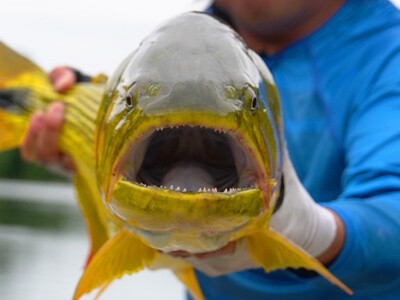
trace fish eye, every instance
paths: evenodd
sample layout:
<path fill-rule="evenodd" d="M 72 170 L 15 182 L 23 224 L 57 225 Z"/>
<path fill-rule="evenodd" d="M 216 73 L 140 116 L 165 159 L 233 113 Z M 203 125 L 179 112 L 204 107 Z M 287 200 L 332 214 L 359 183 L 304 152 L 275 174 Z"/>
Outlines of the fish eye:
<path fill-rule="evenodd" d="M 133 102 L 132 97 L 132 96 L 128 94 L 128 96 L 127 94 L 125 101 L 126 99 L 126 103 L 128 107 L 132 107 Z"/>
<path fill-rule="evenodd" d="M 135 105 L 137 104 L 138 92 L 138 88 L 136 84 L 137 83 L 134 83 L 129 87 L 124 88 L 126 92 L 124 99 L 123 99 L 127 108 L 131 108 Z"/>
<path fill-rule="evenodd" d="M 258 106 L 258 98 L 256 92 L 251 86 L 250 84 L 246 84 L 245 86 L 244 93 L 244 101 L 246 101 L 247 105 L 251 110 L 255 110 Z"/>
<path fill-rule="evenodd" d="M 258 104 L 258 100 L 256 96 L 253 96 L 251 103 L 251 108 L 253 109 L 257 108 Z"/>

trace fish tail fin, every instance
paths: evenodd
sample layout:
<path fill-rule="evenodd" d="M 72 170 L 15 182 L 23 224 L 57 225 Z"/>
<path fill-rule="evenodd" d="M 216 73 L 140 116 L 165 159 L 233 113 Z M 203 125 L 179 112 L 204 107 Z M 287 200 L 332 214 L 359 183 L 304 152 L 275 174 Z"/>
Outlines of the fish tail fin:
<path fill-rule="evenodd" d="M 31 111 L 39 107 L 41 102 L 34 91 L 39 91 L 43 95 L 54 95 L 53 89 L 47 79 L 46 73 L 33 63 L 4 44 L 0 42 L 0 151 L 3 151 L 15 148 L 19 146 L 27 125 L 29 116 Z M 41 97 L 45 99 L 50 97 Z"/>
<path fill-rule="evenodd" d="M 81 278 L 76 289 L 73 299 L 78 299 L 85 294 L 90 292 L 97 288 L 101 288 L 100 293 L 104 291 L 105 287 L 115 279 L 119 278 L 126 274 L 131 274 L 139 271 L 150 265 L 157 255 L 157 251 L 144 244 L 140 238 L 128 231 L 120 230 L 113 238 L 106 242 L 103 246 L 93 257 Z"/>
<path fill-rule="evenodd" d="M 173 271 L 175 275 L 186 287 L 189 291 L 193 298 L 197 300 L 204 300 L 204 297 L 197 280 L 193 267 L 188 266 L 188 267 L 181 269 L 177 269 L 173 270 Z"/>
<path fill-rule="evenodd" d="M 264 231 L 258 232 L 248 237 L 249 252 L 254 261 L 264 268 L 265 271 L 268 272 L 279 269 L 292 268 L 303 268 L 315 271 L 348 294 L 352 295 L 353 291 L 344 284 L 331 273 L 316 259 L 302 249 L 286 239 L 278 233 L 271 230 L 266 230 Z"/>
<path fill-rule="evenodd" d="M 39 85 L 39 87 L 53 90 L 48 80 L 47 75 L 41 68 L 28 59 L 7 46 L 4 43 L 0 42 L 0 89 L 8 88 L 23 87 L 29 88 Z"/>

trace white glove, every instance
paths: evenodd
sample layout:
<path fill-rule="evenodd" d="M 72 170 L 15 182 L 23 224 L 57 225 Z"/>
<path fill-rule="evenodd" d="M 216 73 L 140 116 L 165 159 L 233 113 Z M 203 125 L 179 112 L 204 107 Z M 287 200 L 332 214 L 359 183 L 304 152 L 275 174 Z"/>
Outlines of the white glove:
<path fill-rule="evenodd" d="M 286 151 L 284 155 L 283 171 L 284 185 L 284 194 L 283 203 L 273 215 L 271 219 L 270 226 L 275 230 L 283 235 L 315 257 L 317 257 L 326 251 L 333 242 L 336 235 L 337 225 L 333 213 L 316 203 L 304 188 L 298 178 Z M 191 256 L 183 259 L 195 268 L 209 276 L 217 276 L 248 269 L 259 268 L 251 258 L 248 252 L 247 243 L 245 239 L 237 241 L 235 249 L 232 253 L 216 256 L 204 258 L 198 258 Z"/>
<path fill-rule="evenodd" d="M 337 225 L 334 216 L 332 212 L 316 203 L 311 197 L 300 182 L 290 160 L 287 151 L 284 152 L 283 175 L 285 188 L 283 202 L 281 206 L 273 215 L 271 219 L 270 226 L 280 233 L 315 257 L 317 257 L 326 251 L 335 239 L 337 229 Z"/>
<path fill-rule="evenodd" d="M 196 269 L 209 276 L 212 277 L 218 276 L 230 273 L 237 272 L 248 269 L 261 268 L 252 259 L 249 254 L 246 239 L 241 239 L 235 242 L 235 248 L 232 253 L 225 254 L 221 255 L 203 258 L 198 258 L 194 256 L 185 257 L 184 260 L 191 265 Z"/>

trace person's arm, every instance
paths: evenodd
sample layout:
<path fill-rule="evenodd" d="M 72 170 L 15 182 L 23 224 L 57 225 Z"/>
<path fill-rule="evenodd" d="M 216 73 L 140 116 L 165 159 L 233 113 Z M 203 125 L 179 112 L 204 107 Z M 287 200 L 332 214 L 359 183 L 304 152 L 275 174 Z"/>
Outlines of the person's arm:
<path fill-rule="evenodd" d="M 345 282 L 356 291 L 376 291 L 377 295 L 400 284 L 400 217 L 400 80 L 393 75 L 400 73 L 393 66 L 400 65 L 400 57 L 398 64 L 394 61 L 386 70 L 381 69 L 380 80 L 375 84 L 370 86 L 354 105 L 351 117 L 348 121 L 344 139 L 344 144 L 346 156 L 346 166 L 342 181 L 344 189 L 338 200 L 324 205 L 335 212 L 343 221 L 346 231 L 346 235 L 343 249 L 330 268 Z"/>

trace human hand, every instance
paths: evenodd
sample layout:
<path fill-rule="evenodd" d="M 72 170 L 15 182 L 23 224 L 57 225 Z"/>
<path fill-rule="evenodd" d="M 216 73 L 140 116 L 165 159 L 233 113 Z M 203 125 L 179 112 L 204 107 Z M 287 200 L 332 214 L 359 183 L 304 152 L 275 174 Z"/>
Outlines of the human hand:
<path fill-rule="evenodd" d="M 239 240 L 231 242 L 224 247 L 215 251 L 198 254 L 192 254 L 185 251 L 176 251 L 169 253 L 172 256 L 181 258 L 198 270 L 212 277 L 254 268 L 259 268 L 260 266 L 256 264 L 250 256 L 247 246 L 247 242 L 244 238 Z"/>
<path fill-rule="evenodd" d="M 321 262 L 326 264 L 332 261 L 340 251 L 343 244 L 344 234 L 343 224 L 339 218 L 334 213 L 315 202 L 304 188 L 300 182 L 293 167 L 287 152 L 284 155 L 283 171 L 284 189 L 283 202 L 277 211 L 273 214 L 270 224 L 271 228 L 278 232 L 315 257 L 317 257 Z M 246 239 L 244 238 L 236 242 L 231 242 L 226 246 L 219 250 L 207 253 L 193 255 L 183 251 L 177 251 L 169 254 L 171 254 L 182 258 L 198 270 L 210 276 L 218 276 L 230 273 L 259 267 L 251 258 L 248 251 Z"/>
<path fill-rule="evenodd" d="M 341 249 L 344 241 L 344 227 L 342 222 L 338 216 L 328 209 L 315 202 L 303 186 L 297 176 L 287 152 L 285 150 L 283 166 L 284 196 L 281 207 L 273 214 L 270 224 L 271 227 L 315 257 L 322 263 L 326 264 L 332 261 L 337 255 Z"/>
<path fill-rule="evenodd" d="M 61 66 L 54 68 L 49 74 L 49 79 L 55 90 L 56 91 L 61 93 L 66 91 L 70 88 L 77 82 L 77 78 L 76 73 L 72 68 L 65 66 Z"/>
<path fill-rule="evenodd" d="M 23 159 L 29 162 L 35 162 L 45 164 L 51 170 L 64 173 L 63 169 L 67 171 L 74 171 L 74 166 L 70 157 L 60 152 L 58 147 L 59 137 L 63 122 L 65 108 L 63 104 L 59 102 L 53 102 L 46 111 L 37 111 L 32 114 L 27 132 L 20 148 L 20 152 Z M 50 72 L 49 79 L 56 91 L 63 92 L 67 90 L 75 84 L 76 80 L 75 72 L 71 68 L 65 67 L 58 67 Z"/>

